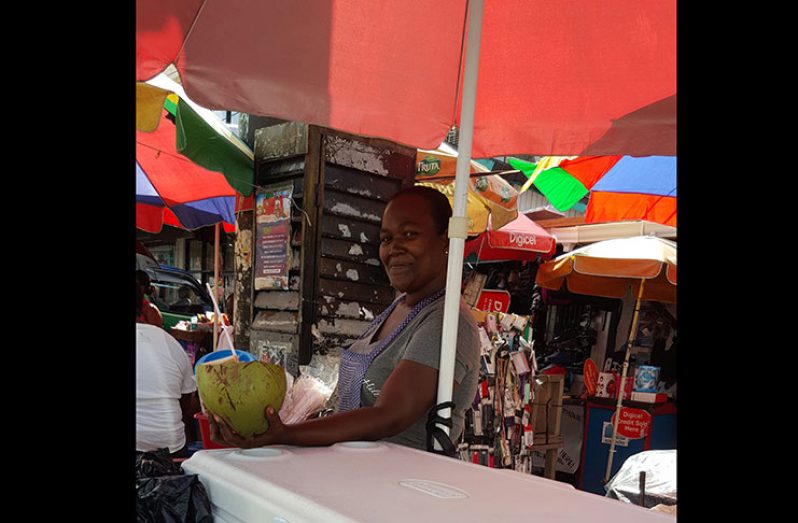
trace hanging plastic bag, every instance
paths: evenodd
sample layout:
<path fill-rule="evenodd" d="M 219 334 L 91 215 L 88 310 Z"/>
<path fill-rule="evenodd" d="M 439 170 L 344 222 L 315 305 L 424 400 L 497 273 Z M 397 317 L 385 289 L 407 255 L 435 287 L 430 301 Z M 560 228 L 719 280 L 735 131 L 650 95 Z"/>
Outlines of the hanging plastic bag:
<path fill-rule="evenodd" d="M 285 399 L 279 413 L 283 423 L 291 424 L 306 420 L 311 415 L 323 409 L 333 393 L 337 384 L 338 374 L 338 362 L 330 356 L 314 355 L 310 365 L 300 367 L 301 374 L 288 389 Z"/>
<path fill-rule="evenodd" d="M 212 523 L 211 505 L 206 490 L 195 474 L 185 474 L 179 465 L 173 461 L 168 449 L 164 448 L 149 452 L 136 452 L 136 488 L 137 498 L 136 502 L 137 522 L 142 523 L 159 522 L 192 523 Z"/>
<path fill-rule="evenodd" d="M 136 479 L 142 479 L 152 477 L 181 474 L 182 470 L 178 464 L 174 462 L 168 448 L 163 448 L 155 451 L 141 452 L 137 452 L 136 457 Z"/>

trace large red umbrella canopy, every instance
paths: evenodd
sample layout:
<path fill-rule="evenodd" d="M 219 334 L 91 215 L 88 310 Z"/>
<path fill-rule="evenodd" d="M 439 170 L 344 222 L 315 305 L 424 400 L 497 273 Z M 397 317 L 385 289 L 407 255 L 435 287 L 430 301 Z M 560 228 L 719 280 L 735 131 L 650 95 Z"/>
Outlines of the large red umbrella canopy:
<path fill-rule="evenodd" d="M 361 135 L 381 137 L 420 148 L 432 149 L 442 142 L 453 124 L 459 123 L 466 0 L 401 0 L 320 2 L 313 0 L 233 0 L 204 2 L 200 0 L 138 0 L 137 5 L 137 78 L 145 81 L 175 62 L 187 94 L 202 106 L 284 118 L 329 127 Z M 512 154 L 569 155 L 675 155 L 676 0 L 599 0 L 578 2 L 562 0 L 504 0 L 485 3 L 474 120 L 473 158 Z"/>

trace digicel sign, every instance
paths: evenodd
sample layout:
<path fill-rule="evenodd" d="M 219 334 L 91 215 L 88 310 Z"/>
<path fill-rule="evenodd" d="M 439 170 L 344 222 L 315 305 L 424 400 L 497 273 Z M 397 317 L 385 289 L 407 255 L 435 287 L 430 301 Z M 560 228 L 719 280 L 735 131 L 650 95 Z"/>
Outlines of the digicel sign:
<path fill-rule="evenodd" d="M 523 234 L 519 233 L 510 233 L 510 243 L 519 247 L 522 247 L 526 245 L 534 245 L 536 242 L 536 237 L 532 235 Z"/>
<path fill-rule="evenodd" d="M 536 245 L 537 241 L 535 236 L 528 234 L 511 232 L 511 233 L 502 235 L 498 234 L 492 235 L 489 238 L 489 242 L 492 247 L 505 248 L 511 248 L 515 249 L 526 250 L 525 247 Z"/>
<path fill-rule="evenodd" d="M 618 424 L 618 434 L 622 435 L 631 439 L 640 439 L 646 437 L 650 432 L 652 417 L 650 413 L 644 410 L 631 408 L 621 408 L 620 412 L 620 416 Z M 614 423 L 617 412 L 612 415 L 611 423 Z"/>

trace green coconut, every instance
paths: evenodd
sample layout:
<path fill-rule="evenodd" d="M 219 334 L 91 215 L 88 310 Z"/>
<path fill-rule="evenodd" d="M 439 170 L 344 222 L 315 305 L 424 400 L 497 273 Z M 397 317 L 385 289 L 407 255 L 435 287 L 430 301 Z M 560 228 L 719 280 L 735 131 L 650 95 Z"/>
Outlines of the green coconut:
<path fill-rule="evenodd" d="M 277 365 L 263 363 L 259 361 L 245 362 L 227 360 L 220 363 L 214 362 L 197 366 L 196 374 L 197 387 L 201 398 L 207 410 L 225 420 L 228 425 L 240 435 L 246 437 L 265 432 L 269 425 L 265 417 L 265 408 L 270 405 L 278 412 L 283 402 L 286 391 L 286 381 L 284 369 Z"/>

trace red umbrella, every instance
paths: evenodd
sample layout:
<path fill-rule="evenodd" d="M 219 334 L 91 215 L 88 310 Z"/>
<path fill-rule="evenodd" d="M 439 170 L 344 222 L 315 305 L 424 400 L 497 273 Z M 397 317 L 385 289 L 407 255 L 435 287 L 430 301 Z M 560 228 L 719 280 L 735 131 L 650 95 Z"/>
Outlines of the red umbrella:
<path fill-rule="evenodd" d="M 539 256 L 545 259 L 550 258 L 555 252 L 555 238 L 522 213 L 516 219 L 497 230 L 489 229 L 474 239 L 466 242 L 464 250 L 464 259 L 472 256 L 481 261 L 494 260 L 530 260 Z"/>
<path fill-rule="evenodd" d="M 314 0 L 229 0 L 221 3 L 198 0 L 138 0 L 137 5 L 137 78 L 145 81 L 175 62 L 187 95 L 204 107 L 267 115 L 329 127 L 361 135 L 380 137 L 421 148 L 433 149 L 443 142 L 452 125 L 460 123 L 467 4 L 465 0 L 400 0 L 319 2 Z M 515 154 L 590 154 L 675 155 L 676 0 L 605 0 L 599 1 L 505 0 L 485 2 L 474 115 L 473 158 Z"/>

